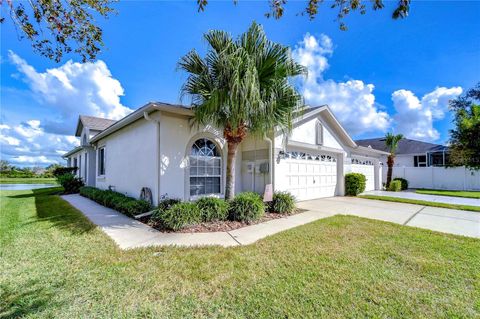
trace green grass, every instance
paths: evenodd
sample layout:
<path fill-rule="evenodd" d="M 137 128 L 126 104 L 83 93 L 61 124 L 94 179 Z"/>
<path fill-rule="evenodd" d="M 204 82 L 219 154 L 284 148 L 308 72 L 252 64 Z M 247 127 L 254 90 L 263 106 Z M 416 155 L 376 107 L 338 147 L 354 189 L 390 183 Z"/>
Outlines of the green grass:
<path fill-rule="evenodd" d="M 57 182 L 56 178 L 16 178 L 0 177 L 0 184 L 57 184 Z"/>
<path fill-rule="evenodd" d="M 52 190 L 0 191 L 0 318 L 28 317 L 45 318 L 191 318 L 195 317 L 216 318 L 345 318 L 381 317 L 386 318 L 479 318 L 480 311 L 480 240 L 444 234 L 349 216 L 337 216 L 317 221 L 273 236 L 249 246 L 230 248 L 151 248 L 122 251 L 102 232 L 96 228 L 77 211 L 57 196 L 51 195 Z"/>
<path fill-rule="evenodd" d="M 387 196 L 371 195 L 359 195 L 358 197 L 362 198 L 378 200 L 404 203 L 415 204 L 419 205 L 436 207 L 453 209 L 480 212 L 480 207 L 476 206 L 463 205 L 443 203 L 437 202 L 433 202 L 421 200 L 403 198 Z"/>
<path fill-rule="evenodd" d="M 444 190 L 422 189 L 416 189 L 415 192 L 421 194 L 427 194 L 436 195 L 447 196 L 458 197 L 471 198 L 480 199 L 480 191 L 466 191 L 448 190 Z"/>

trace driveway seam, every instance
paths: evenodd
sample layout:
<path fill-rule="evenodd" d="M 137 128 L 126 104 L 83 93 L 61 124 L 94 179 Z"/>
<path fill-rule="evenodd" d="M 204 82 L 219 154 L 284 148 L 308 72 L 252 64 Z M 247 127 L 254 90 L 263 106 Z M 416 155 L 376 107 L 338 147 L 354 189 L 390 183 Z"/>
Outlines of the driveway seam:
<path fill-rule="evenodd" d="M 423 210 L 427 207 L 425 206 L 424 206 L 420 209 L 410 217 L 405 222 L 403 225 L 405 226 L 406 225 L 416 216 Z"/>
<path fill-rule="evenodd" d="M 241 244 L 232 234 L 231 235 L 229 231 L 225 232 L 236 242 L 238 243 L 238 245 L 242 246 L 242 242 Z"/>

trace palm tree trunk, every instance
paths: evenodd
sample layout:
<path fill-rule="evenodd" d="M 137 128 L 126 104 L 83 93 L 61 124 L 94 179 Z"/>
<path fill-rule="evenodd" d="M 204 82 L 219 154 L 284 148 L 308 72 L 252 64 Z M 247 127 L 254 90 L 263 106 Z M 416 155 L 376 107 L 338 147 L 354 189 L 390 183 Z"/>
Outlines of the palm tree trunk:
<path fill-rule="evenodd" d="M 228 150 L 227 157 L 226 178 L 225 195 L 225 200 L 230 200 L 234 198 L 235 192 L 235 170 L 236 156 L 238 148 L 239 143 L 237 141 L 233 141 L 227 140 L 227 146 Z"/>
<path fill-rule="evenodd" d="M 394 157 L 393 155 L 389 155 L 387 161 L 388 170 L 387 171 L 387 175 L 386 188 L 388 189 L 389 186 L 391 182 L 392 178 L 393 169 L 394 161 Z"/>

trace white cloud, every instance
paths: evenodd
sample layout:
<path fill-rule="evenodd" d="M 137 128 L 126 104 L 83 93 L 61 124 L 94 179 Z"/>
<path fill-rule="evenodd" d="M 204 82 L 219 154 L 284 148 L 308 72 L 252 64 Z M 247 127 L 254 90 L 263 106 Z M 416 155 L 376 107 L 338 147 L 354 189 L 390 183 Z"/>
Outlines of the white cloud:
<path fill-rule="evenodd" d="M 385 112 L 380 110 L 375 102 L 375 97 L 373 93 L 374 88 L 374 84 L 367 84 L 360 80 L 351 80 L 344 82 L 337 82 L 331 79 L 324 79 L 324 72 L 329 68 L 328 58 L 333 52 L 333 45 L 332 41 L 328 36 L 323 34 L 318 38 L 307 33 L 302 41 L 298 43 L 293 52 L 293 57 L 300 63 L 308 68 L 308 76 L 300 80 L 300 89 L 308 105 L 314 106 L 328 104 L 336 116 L 349 133 L 354 135 L 374 131 L 385 131 L 390 124 L 390 116 Z"/>
<path fill-rule="evenodd" d="M 396 114 L 394 115 L 395 127 L 396 132 L 404 134 L 406 137 L 426 141 L 435 141 L 440 137 L 440 133 L 434 128 L 434 121 L 443 119 L 448 109 L 448 101 L 459 96 L 462 92 L 462 87 L 456 87 L 448 88 L 442 87 L 438 87 L 433 91 L 424 95 L 421 100 L 415 96 L 413 92 L 404 89 L 395 91 L 392 95 L 392 99 Z"/>
<path fill-rule="evenodd" d="M 76 137 L 49 133 L 42 128 L 41 121 L 37 120 L 29 120 L 25 122 L 15 125 L 0 124 L 0 140 L 1 158 L 10 162 L 15 165 L 25 166 L 38 165 L 45 165 L 62 162 L 61 155 L 78 145 L 78 141 Z"/>
<path fill-rule="evenodd" d="M 106 64 L 100 60 L 93 63 L 76 63 L 69 61 L 59 67 L 48 69 L 43 72 L 38 72 L 23 59 L 13 52 L 9 51 L 10 61 L 15 64 L 23 80 L 29 87 L 39 101 L 49 108 L 54 110 L 56 116 L 50 117 L 42 122 L 43 128 L 48 132 L 64 134 L 70 134 L 74 129 L 79 114 L 89 115 L 114 119 L 120 119 L 133 111 L 121 103 L 120 97 L 124 95 L 124 91 L 119 81 L 112 77 L 111 73 Z"/>

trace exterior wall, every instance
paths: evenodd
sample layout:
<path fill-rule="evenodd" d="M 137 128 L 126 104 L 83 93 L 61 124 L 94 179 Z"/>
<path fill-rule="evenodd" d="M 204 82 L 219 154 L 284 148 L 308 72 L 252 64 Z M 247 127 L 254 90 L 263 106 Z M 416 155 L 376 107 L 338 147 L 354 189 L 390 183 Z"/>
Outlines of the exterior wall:
<path fill-rule="evenodd" d="M 148 122 L 144 119 L 141 119 L 136 122 L 98 141 L 97 149 L 95 157 L 96 161 L 96 167 L 98 167 L 98 147 L 105 146 L 105 155 L 106 159 L 104 176 L 98 176 L 98 171 L 95 171 L 96 179 L 96 187 L 107 190 L 109 186 L 114 187 L 115 191 L 134 197 L 138 198 L 142 187 L 150 187 L 155 201 L 157 192 L 156 171 L 156 154 L 155 150 L 156 126 L 153 122 Z"/>
<path fill-rule="evenodd" d="M 221 150 L 222 156 L 222 169 L 221 192 L 224 193 L 224 189 L 226 170 L 227 146 L 223 138 L 223 132 L 214 128 L 192 126 L 188 118 L 165 113 L 159 114 L 158 112 L 150 116 L 153 118 L 161 121 L 160 130 L 160 145 L 161 159 L 160 182 L 160 195 L 167 195 L 170 197 L 180 198 L 186 200 L 195 198 L 190 198 L 189 175 L 189 156 L 191 147 L 196 140 L 200 138 L 207 138 L 215 142 Z M 242 182 L 241 175 L 242 165 L 241 154 L 241 145 L 237 151 L 236 166 L 235 193 L 242 192 Z"/>
<path fill-rule="evenodd" d="M 446 168 L 442 167 L 394 167 L 392 177 L 399 177 L 407 179 L 410 188 L 427 188 L 436 189 L 459 190 L 480 190 L 480 171 L 475 171 L 467 169 L 463 167 Z M 387 171 L 386 166 L 384 171 Z"/>
<path fill-rule="evenodd" d="M 294 141 L 316 145 L 316 127 L 317 117 L 307 121 L 299 126 L 295 127 L 292 131 L 290 135 L 289 140 Z M 321 117 L 318 118 L 322 123 L 323 143 L 322 146 L 343 150 L 342 146 L 327 125 L 322 120 Z"/>

